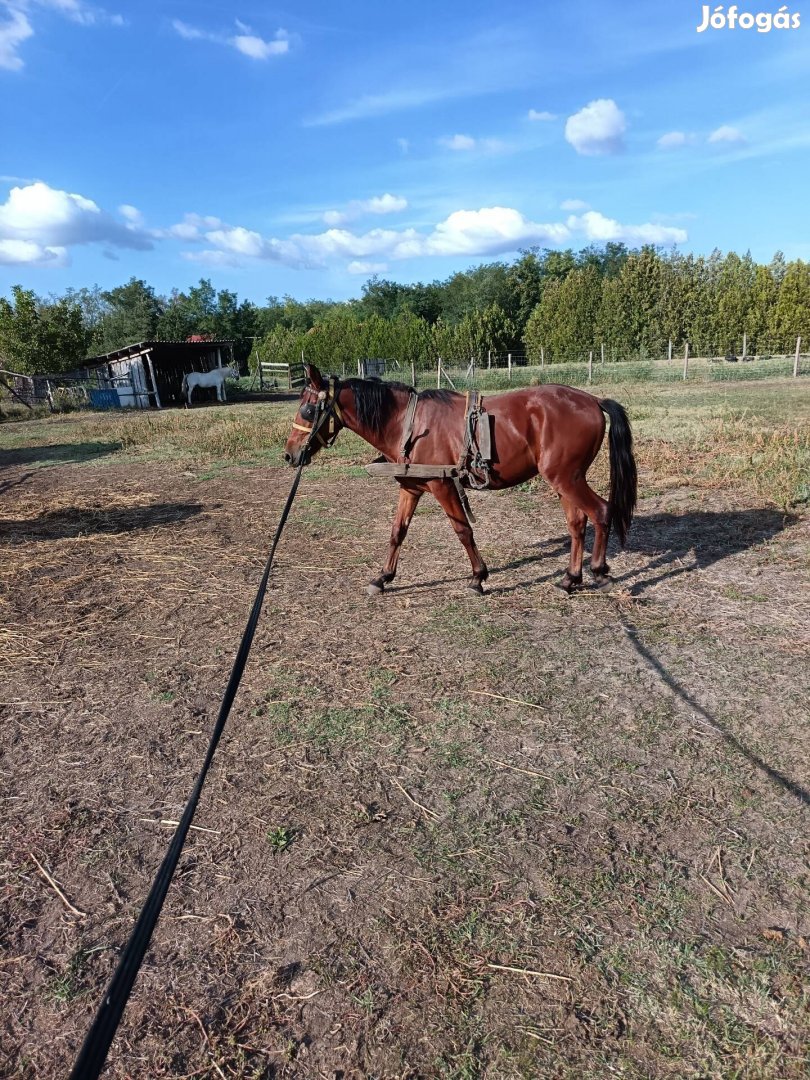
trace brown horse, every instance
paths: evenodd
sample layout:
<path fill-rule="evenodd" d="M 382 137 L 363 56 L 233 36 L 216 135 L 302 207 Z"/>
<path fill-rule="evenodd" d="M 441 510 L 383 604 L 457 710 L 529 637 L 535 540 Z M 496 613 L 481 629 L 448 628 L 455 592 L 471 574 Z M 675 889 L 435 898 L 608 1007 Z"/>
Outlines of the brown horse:
<path fill-rule="evenodd" d="M 637 479 L 630 426 L 622 405 L 564 385 L 548 384 L 485 397 L 486 414 L 491 418 L 491 467 L 487 486 L 494 489 L 513 487 L 541 474 L 561 498 L 571 538 L 570 562 L 560 586 L 567 592 L 582 582 L 583 543 L 588 518 L 596 530 L 590 568 L 598 585 L 609 580 L 606 551 L 611 525 L 624 545 L 636 503 Z M 373 380 L 324 378 L 315 366 L 307 366 L 307 381 L 293 428 L 285 448 L 285 461 L 295 466 L 310 460 L 321 446 L 331 445 L 342 427 L 350 429 L 377 449 L 389 463 L 401 460 L 408 405 L 416 391 L 402 384 Z M 476 546 L 464 505 L 454 480 L 446 477 L 422 478 L 399 478 L 400 492 L 387 559 L 380 575 L 370 583 L 370 591 L 379 592 L 394 579 L 401 547 L 420 498 L 427 490 L 439 500 L 470 559 L 473 574 L 470 588 L 480 592 L 489 572 Z M 414 466 L 446 466 L 457 462 L 463 442 L 466 408 L 464 395 L 441 390 L 426 390 L 416 396 L 408 458 Z M 586 473 L 601 447 L 606 427 L 605 414 L 609 417 L 610 492 L 608 502 L 595 493 L 586 482 Z M 321 435 L 328 420 L 328 439 Z"/>

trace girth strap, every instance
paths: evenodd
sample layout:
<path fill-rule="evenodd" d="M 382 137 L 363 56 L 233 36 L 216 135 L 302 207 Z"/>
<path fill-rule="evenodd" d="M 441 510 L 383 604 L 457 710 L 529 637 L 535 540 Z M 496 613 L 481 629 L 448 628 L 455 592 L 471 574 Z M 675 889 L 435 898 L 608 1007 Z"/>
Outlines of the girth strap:
<path fill-rule="evenodd" d="M 413 433 L 416 409 L 418 401 L 418 394 L 412 390 L 409 395 L 404 418 L 402 437 L 399 456 L 402 461 L 407 461 L 413 438 Z"/>
<path fill-rule="evenodd" d="M 492 455 L 490 417 L 484 410 L 481 396 L 477 390 L 467 392 L 464 423 L 464 436 L 462 448 L 458 463 L 458 469 L 465 482 L 471 487 L 478 490 L 485 488 L 489 485 Z"/>

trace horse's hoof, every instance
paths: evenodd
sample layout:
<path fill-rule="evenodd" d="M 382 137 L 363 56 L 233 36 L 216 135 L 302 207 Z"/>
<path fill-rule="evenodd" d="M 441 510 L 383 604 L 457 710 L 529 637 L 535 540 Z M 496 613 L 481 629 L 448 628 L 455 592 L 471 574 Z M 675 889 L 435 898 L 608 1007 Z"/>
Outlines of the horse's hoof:
<path fill-rule="evenodd" d="M 366 588 L 367 595 L 372 596 L 376 596 L 383 595 L 384 591 L 383 585 L 372 581 Z"/>
<path fill-rule="evenodd" d="M 468 589 L 479 594 L 484 594 L 483 582 L 477 579 L 473 579 L 467 586 Z"/>
<path fill-rule="evenodd" d="M 567 571 L 558 585 L 560 589 L 570 595 L 574 588 L 580 586 L 582 583 L 582 575 L 573 576 Z"/>
<path fill-rule="evenodd" d="M 593 574 L 593 581 L 594 585 L 597 589 L 604 590 L 609 589 L 613 584 L 613 579 L 606 574 L 602 575 Z"/>

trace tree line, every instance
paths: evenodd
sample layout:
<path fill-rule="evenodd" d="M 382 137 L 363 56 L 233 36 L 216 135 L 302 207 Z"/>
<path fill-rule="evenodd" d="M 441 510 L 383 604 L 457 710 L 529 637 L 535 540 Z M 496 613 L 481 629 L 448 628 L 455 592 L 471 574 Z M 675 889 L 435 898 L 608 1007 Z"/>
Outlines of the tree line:
<path fill-rule="evenodd" d="M 485 363 L 490 355 L 524 353 L 530 363 L 581 360 L 605 347 L 609 359 L 654 359 L 689 342 L 692 355 L 740 354 L 744 343 L 748 354 L 792 351 L 798 336 L 810 343 L 810 265 L 800 260 L 787 261 L 779 251 L 768 264 L 758 264 L 748 255 L 715 252 L 706 256 L 612 243 L 575 252 L 529 249 L 511 262 L 489 262 L 431 283 L 402 284 L 375 276 L 364 284 L 360 298 L 342 302 L 271 297 L 262 305 L 239 299 L 235 292 L 215 289 L 209 279 L 164 297 L 137 277 L 114 289 L 84 288 L 45 298 L 16 285 L 8 298 L 0 297 L 0 366 L 24 373 L 75 370 L 87 359 L 142 340 L 184 340 L 193 335 L 235 341 L 235 359 L 244 366 L 251 358 L 295 362 L 304 356 L 334 370 L 354 370 L 359 357 L 386 357 L 421 368 L 435 365 L 437 355 L 449 363 Z"/>

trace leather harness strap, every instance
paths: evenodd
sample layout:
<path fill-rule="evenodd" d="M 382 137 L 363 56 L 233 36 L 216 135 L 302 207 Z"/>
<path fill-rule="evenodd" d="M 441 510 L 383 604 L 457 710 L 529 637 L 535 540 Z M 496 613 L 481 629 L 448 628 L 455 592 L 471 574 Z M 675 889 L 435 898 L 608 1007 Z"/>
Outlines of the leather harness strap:
<path fill-rule="evenodd" d="M 338 379 L 330 376 L 328 390 L 319 392 L 315 423 L 308 426 L 293 422 L 292 427 L 297 430 L 309 433 L 314 433 L 314 438 L 325 448 L 332 447 L 339 432 L 337 427 L 336 420 L 345 426 L 345 422 L 337 400 Z M 320 430 L 324 423 L 328 423 L 326 440 L 322 435 Z M 313 403 L 311 408 L 316 409 Z"/>
<path fill-rule="evenodd" d="M 418 394 L 415 390 L 411 390 L 406 408 L 403 426 L 402 438 L 400 448 L 400 460 L 404 462 L 409 462 L 409 453 L 412 443 L 416 409 L 418 401 Z"/>
<path fill-rule="evenodd" d="M 458 470 L 470 487 L 479 490 L 486 488 L 490 483 L 491 443 L 490 418 L 483 408 L 483 398 L 477 390 L 467 391 L 465 410 L 463 443 L 458 463 Z"/>

